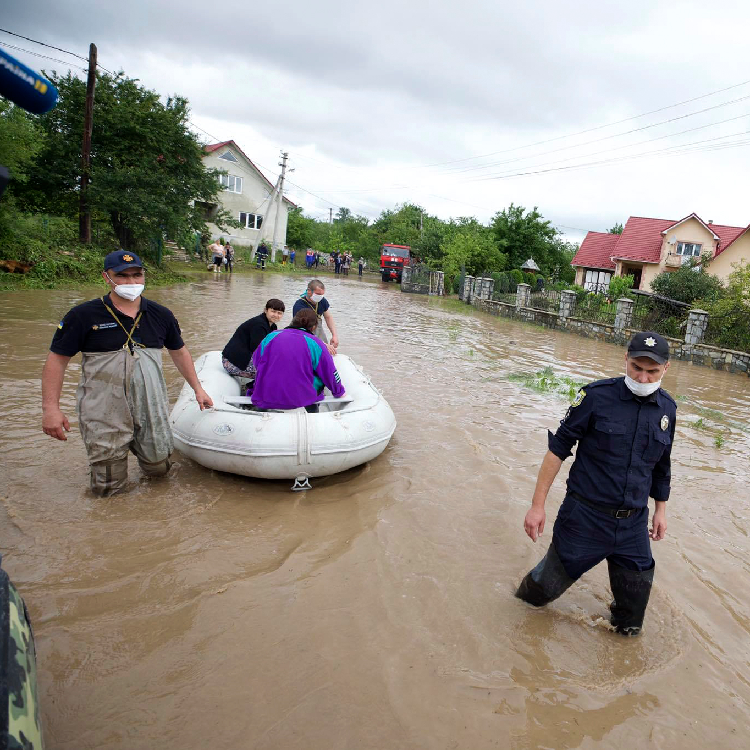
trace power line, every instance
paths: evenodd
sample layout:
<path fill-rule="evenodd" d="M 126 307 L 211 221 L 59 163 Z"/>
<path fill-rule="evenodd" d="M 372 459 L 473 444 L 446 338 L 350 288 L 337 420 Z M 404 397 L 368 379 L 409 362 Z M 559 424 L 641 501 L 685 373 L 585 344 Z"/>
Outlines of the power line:
<path fill-rule="evenodd" d="M 88 58 L 68 50 L 63 49 L 4 29 L 0 29 L 0 31 L 36 44 L 68 54 L 88 63 Z M 9 48 L 19 50 L 38 57 L 47 59 L 77 68 L 86 71 L 87 69 L 59 59 L 46 56 L 39 53 L 28 50 L 18 47 L 5 44 Z M 97 66 L 106 72 L 113 76 L 117 75 L 97 62 Z"/>
<path fill-rule="evenodd" d="M 575 148 L 577 148 L 646 130 L 662 125 L 667 124 L 699 114 L 741 102 L 750 99 L 749 95 L 697 111 L 685 114 L 656 123 L 644 126 L 620 133 L 615 134 L 577 144 L 562 147 L 524 157 L 518 157 L 508 160 L 472 167 L 450 170 L 444 174 L 453 174 L 481 169 L 485 169 L 507 163 L 524 160 Z M 672 134 L 668 134 L 661 137 L 668 137 Z"/>
<path fill-rule="evenodd" d="M 4 42 L 0 42 L 0 46 L 5 48 L 19 51 L 41 58 L 47 59 L 68 66 L 75 67 L 85 72 L 86 68 L 63 60 L 29 50 L 23 48 L 15 45 L 11 45 Z"/>
<path fill-rule="evenodd" d="M 34 39 L 0 28 L 0 32 L 8 34 L 25 40 L 43 46 L 74 56 L 84 61 L 88 62 L 88 58 L 75 53 Z"/>
<path fill-rule="evenodd" d="M 522 149 L 542 145 L 563 139 L 574 137 L 617 125 L 674 108 L 749 84 L 750 79 L 742 82 L 689 99 L 617 121 L 597 126 L 569 134 L 559 136 L 512 148 L 455 160 L 424 165 L 419 165 L 414 168 L 426 168 L 458 163 L 475 159 L 485 158 Z"/>

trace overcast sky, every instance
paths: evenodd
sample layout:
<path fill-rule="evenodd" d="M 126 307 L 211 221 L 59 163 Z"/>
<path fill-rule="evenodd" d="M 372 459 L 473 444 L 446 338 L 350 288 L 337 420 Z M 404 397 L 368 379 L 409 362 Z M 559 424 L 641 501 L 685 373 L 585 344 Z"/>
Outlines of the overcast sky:
<path fill-rule="evenodd" d="M 176 93 L 189 98 L 198 134 L 205 142 L 233 139 L 274 181 L 280 148 L 288 151 L 292 168 L 288 196 L 320 219 L 341 205 L 371 218 L 401 202 L 414 202 L 441 217 L 473 215 L 485 222 L 510 203 L 539 208 L 570 240 L 580 241 L 588 229 L 603 231 L 632 215 L 679 219 L 694 211 L 706 220 L 744 226 L 750 223 L 747 182 L 750 171 L 750 59 L 746 40 L 750 8 L 741 3 L 634 0 L 627 2 L 527 0 L 523 3 L 469 0 L 461 4 L 409 0 L 362 2 L 208 3 L 189 0 L 5 1 L 1 28 L 86 56 L 89 42 L 97 43 L 100 65 L 119 70 L 165 96 Z M 86 65 L 73 57 L 0 33 L 0 42 Z M 32 68 L 63 71 L 66 65 L 7 49 Z"/>

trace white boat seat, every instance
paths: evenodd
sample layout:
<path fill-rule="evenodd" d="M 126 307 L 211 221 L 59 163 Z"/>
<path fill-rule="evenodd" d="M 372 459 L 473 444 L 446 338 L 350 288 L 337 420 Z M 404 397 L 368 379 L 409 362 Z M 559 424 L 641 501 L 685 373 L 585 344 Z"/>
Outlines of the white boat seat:
<path fill-rule="evenodd" d="M 233 405 L 253 405 L 252 397 L 244 396 L 224 396 L 224 402 Z M 315 403 L 322 404 L 343 405 L 353 402 L 352 398 L 345 397 L 337 398 L 326 396 L 323 400 Z"/>

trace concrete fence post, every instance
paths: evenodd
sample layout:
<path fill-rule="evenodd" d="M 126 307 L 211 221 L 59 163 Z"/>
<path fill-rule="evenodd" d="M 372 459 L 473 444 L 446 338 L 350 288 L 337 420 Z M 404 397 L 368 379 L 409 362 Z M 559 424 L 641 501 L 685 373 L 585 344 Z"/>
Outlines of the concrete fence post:
<path fill-rule="evenodd" d="M 474 276 L 464 276 L 464 288 L 463 301 L 468 305 L 471 300 L 471 291 L 474 287 Z"/>
<path fill-rule="evenodd" d="M 627 298 L 621 298 L 616 301 L 616 312 L 614 326 L 615 332 L 622 333 L 632 325 L 632 320 L 634 305 L 634 300 Z"/>
<path fill-rule="evenodd" d="M 685 343 L 689 346 L 699 344 L 703 341 L 704 336 L 709 320 L 709 313 L 703 310 L 697 309 L 692 309 L 689 311 L 685 335 Z"/>
<path fill-rule="evenodd" d="M 529 284 L 521 283 L 517 285 L 516 298 L 516 308 L 517 310 L 523 307 L 529 307 L 530 303 L 531 289 Z"/>
<path fill-rule="evenodd" d="M 401 286 L 402 290 L 405 286 L 408 286 L 411 282 L 412 274 L 412 270 L 413 270 L 411 266 L 404 266 L 402 273 L 402 277 Z"/>
<path fill-rule="evenodd" d="M 494 290 L 494 286 L 495 280 L 492 278 L 485 279 L 484 296 L 484 300 L 490 300 L 493 298 Z"/>
<path fill-rule="evenodd" d="M 565 318 L 572 317 L 575 309 L 576 297 L 576 293 L 571 290 L 564 290 L 560 292 L 559 313 L 560 318 Z"/>

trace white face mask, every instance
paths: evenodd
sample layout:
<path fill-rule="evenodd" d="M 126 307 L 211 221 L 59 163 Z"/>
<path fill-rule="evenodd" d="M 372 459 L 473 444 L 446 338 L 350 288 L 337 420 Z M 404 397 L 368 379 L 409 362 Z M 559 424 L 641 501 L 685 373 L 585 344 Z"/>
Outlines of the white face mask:
<path fill-rule="evenodd" d="M 323 299 L 324 295 L 323 294 L 313 293 L 311 296 L 311 300 L 315 303 L 319 302 Z"/>
<path fill-rule="evenodd" d="M 650 395 L 660 388 L 661 384 L 661 379 L 655 382 L 649 383 L 640 383 L 629 377 L 626 372 L 625 377 L 625 383 L 628 388 L 634 395 L 644 397 Z"/>
<path fill-rule="evenodd" d="M 119 296 L 129 301 L 133 301 L 141 295 L 145 287 L 145 284 L 118 284 L 114 286 L 114 292 Z M 107 273 L 107 277 L 113 285 L 114 283 Z"/>

